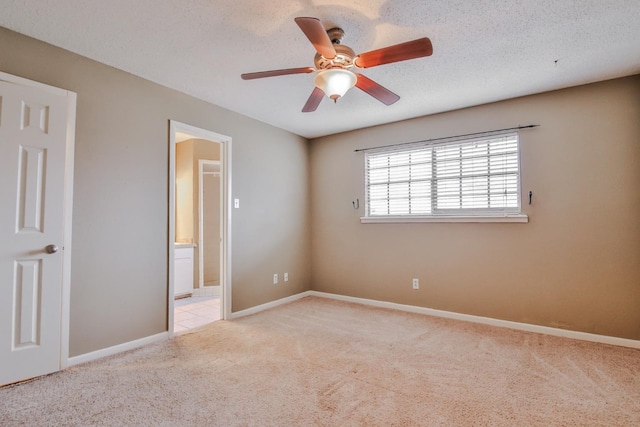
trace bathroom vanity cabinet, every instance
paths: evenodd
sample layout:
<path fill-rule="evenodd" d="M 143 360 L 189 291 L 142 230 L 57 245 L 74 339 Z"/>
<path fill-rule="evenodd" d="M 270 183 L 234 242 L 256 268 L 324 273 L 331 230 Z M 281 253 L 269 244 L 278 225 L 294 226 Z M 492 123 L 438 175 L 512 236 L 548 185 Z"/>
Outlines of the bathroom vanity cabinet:
<path fill-rule="evenodd" d="M 174 280 L 174 296 L 181 296 L 193 293 L 194 267 L 194 254 L 195 244 L 175 244 Z"/>

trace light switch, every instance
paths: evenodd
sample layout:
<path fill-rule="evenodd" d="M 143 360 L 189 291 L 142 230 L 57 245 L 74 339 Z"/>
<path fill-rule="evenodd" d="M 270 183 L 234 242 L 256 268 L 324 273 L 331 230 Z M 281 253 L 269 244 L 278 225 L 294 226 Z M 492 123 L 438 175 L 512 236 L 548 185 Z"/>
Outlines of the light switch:
<path fill-rule="evenodd" d="M 239 200 L 240 199 L 236 198 L 234 200 L 234 208 L 238 209 L 239 207 Z"/>

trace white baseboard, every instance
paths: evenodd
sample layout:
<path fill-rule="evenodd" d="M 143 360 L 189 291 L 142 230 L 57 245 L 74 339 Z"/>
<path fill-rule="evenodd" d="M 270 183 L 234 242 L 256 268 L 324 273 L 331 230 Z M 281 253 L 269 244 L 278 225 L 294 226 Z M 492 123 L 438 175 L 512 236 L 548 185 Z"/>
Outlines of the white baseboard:
<path fill-rule="evenodd" d="M 317 291 L 309 291 L 302 293 L 306 296 L 313 296 L 338 300 L 366 305 L 434 316 L 512 329 L 580 340 L 607 344 L 638 349 L 640 349 L 640 341 L 636 340 L 608 336 L 588 333 L 530 324 L 504 320 L 446 311 L 382 301 L 361 298 L 321 292 Z"/>
<path fill-rule="evenodd" d="M 500 327 L 523 331 L 619 346 L 631 348 L 640 349 L 640 341 L 636 340 L 608 336 L 517 322 L 472 315 L 409 305 L 322 292 L 316 291 L 307 291 L 243 310 L 231 314 L 231 320 L 254 314 L 310 296 L 325 298 L 377 307 L 415 313 Z M 169 338 L 169 332 L 163 332 L 158 334 L 103 349 L 69 358 L 65 367 L 73 366 L 116 354 Z"/>
<path fill-rule="evenodd" d="M 68 360 L 67 367 L 72 366 L 92 361 L 98 359 L 141 347 L 148 344 L 167 339 L 169 338 L 168 332 L 163 332 L 158 334 L 110 347 L 92 352 L 77 356 L 71 357 Z"/>
<path fill-rule="evenodd" d="M 220 296 L 221 292 L 220 285 L 205 285 L 204 287 L 200 288 L 194 288 L 192 294 L 192 296 Z"/>
<path fill-rule="evenodd" d="M 305 297 L 310 296 L 312 291 L 307 291 L 263 304 L 243 310 L 236 312 L 231 313 L 231 319 L 235 319 L 253 314 L 282 305 L 288 303 L 301 299 Z"/>

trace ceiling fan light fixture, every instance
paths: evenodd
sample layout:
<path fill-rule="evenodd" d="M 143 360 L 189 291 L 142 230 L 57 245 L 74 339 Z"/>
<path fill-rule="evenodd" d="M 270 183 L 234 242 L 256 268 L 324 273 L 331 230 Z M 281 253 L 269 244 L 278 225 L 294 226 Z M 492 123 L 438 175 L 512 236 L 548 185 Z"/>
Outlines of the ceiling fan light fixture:
<path fill-rule="evenodd" d="M 354 87 L 357 81 L 356 75 L 351 71 L 339 68 L 336 68 L 319 71 L 314 80 L 315 85 L 325 93 L 328 97 L 336 102 L 338 98 L 342 97 L 350 88 Z"/>

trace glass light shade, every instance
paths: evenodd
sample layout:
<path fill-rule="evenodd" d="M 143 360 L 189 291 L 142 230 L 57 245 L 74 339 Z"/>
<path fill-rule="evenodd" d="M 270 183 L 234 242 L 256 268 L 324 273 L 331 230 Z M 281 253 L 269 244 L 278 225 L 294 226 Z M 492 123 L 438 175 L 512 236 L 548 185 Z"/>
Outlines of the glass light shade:
<path fill-rule="evenodd" d="M 351 88 L 356 84 L 357 78 L 355 74 L 350 71 L 343 69 L 336 68 L 334 69 L 329 69 L 318 72 L 314 80 L 315 85 L 322 90 L 330 98 L 336 102 L 338 98 L 342 96 Z"/>

